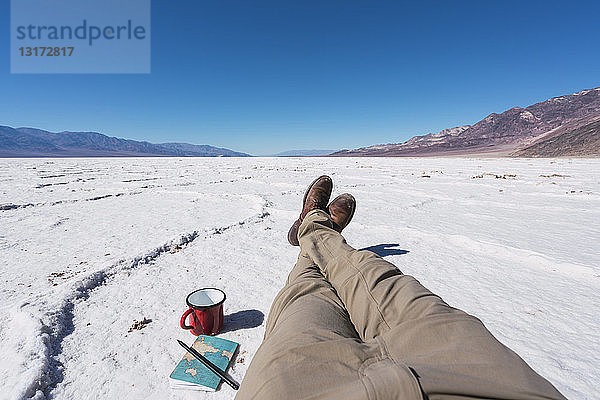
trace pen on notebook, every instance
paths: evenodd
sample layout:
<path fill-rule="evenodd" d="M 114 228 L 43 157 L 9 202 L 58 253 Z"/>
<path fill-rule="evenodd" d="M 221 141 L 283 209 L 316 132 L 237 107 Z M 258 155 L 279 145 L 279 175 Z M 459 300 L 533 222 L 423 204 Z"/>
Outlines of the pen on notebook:
<path fill-rule="evenodd" d="M 177 342 L 211 371 L 221 378 L 234 389 L 238 390 L 240 385 L 231 378 L 225 374 L 225 372 L 220 369 L 207 359 L 194 349 L 188 346 L 178 339 Z"/>

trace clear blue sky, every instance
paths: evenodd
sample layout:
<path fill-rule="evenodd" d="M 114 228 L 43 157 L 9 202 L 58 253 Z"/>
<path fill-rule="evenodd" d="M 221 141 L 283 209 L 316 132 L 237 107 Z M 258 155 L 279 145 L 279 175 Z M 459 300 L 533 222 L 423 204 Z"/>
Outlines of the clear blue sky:
<path fill-rule="evenodd" d="M 600 1 L 410 1 L 259 1 L 152 1 L 152 73 L 147 75 L 11 75 L 9 57 L 9 1 L 2 0 L 0 11 L 0 53 L 0 125 L 37 127 L 54 131 L 71 130 L 98 131 L 109 135 L 153 142 L 178 141 L 221 146 L 254 154 L 265 154 L 294 149 L 329 149 L 350 148 L 379 143 L 401 142 L 413 136 L 478 121 L 490 113 L 531 104 L 551 97 L 600 86 Z"/>

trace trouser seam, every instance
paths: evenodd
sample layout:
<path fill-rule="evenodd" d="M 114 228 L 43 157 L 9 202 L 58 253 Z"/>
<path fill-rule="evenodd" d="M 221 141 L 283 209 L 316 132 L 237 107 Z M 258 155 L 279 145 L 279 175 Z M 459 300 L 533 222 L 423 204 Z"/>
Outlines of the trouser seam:
<path fill-rule="evenodd" d="M 364 370 L 370 365 L 376 362 L 382 361 L 380 356 L 375 356 L 363 360 L 357 372 L 358 377 L 364 388 L 367 395 L 368 400 L 377 400 L 377 395 L 376 390 L 371 380 L 368 375 L 364 373 Z M 369 387 L 365 382 L 366 379 L 369 383 Z"/>
<path fill-rule="evenodd" d="M 372 259 L 362 263 L 363 268 L 375 262 L 380 261 L 376 259 Z M 351 276 L 347 277 L 344 281 L 340 283 L 340 286 L 344 286 L 353 278 L 352 274 Z M 400 274 L 403 275 L 405 274 Z"/>
<path fill-rule="evenodd" d="M 390 358 L 391 360 L 391 355 L 388 349 L 384 339 L 380 336 L 379 335 L 376 339 L 376 340 L 379 344 L 382 357 L 385 358 Z"/>
<path fill-rule="evenodd" d="M 364 380 L 369 378 L 365 376 L 361 376 L 360 372 L 359 371 L 358 376 L 359 380 L 365 390 L 366 395 L 368 400 L 375 400 L 371 395 L 371 393 Z"/>

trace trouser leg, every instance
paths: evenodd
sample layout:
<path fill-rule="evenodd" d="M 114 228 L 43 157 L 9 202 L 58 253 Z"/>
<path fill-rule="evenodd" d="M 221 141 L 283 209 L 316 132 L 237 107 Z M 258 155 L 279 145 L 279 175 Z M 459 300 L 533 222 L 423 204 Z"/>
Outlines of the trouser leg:
<path fill-rule="evenodd" d="M 317 266 L 305 255 L 301 254 L 297 263 L 290 273 L 287 283 L 274 300 L 267 320 L 264 340 L 254 357 L 247 371 L 236 399 L 253 399 L 270 400 L 311 398 L 328 399 L 340 398 L 357 399 L 367 399 L 364 384 L 358 377 L 358 370 L 364 359 L 369 357 L 369 351 L 360 341 L 343 304 L 331 286 L 324 278 Z"/>
<path fill-rule="evenodd" d="M 322 329 L 329 334 L 332 330 L 335 335 L 350 338 L 359 338 L 350 320 L 344 305 L 333 289 L 330 283 L 326 281 L 319 269 L 306 254 L 301 253 L 298 258 L 297 263 L 291 271 L 284 287 L 278 294 L 272 304 L 266 324 L 265 338 L 269 337 L 276 331 L 281 331 L 282 327 L 294 323 L 298 325 L 293 328 L 297 331 L 305 329 L 311 331 L 315 329 Z M 291 316 L 300 314 L 307 318 L 302 320 L 286 322 Z"/>
<path fill-rule="evenodd" d="M 419 378 L 422 389 L 431 399 L 442 398 L 481 398 L 562 399 L 562 395 L 548 382 L 538 375 L 516 354 L 496 340 L 478 319 L 448 305 L 443 300 L 426 289 L 413 277 L 402 274 L 395 266 L 370 251 L 359 251 L 349 246 L 341 235 L 333 229 L 332 222 L 327 214 L 320 210 L 314 210 L 307 215 L 299 229 L 298 235 L 301 248 L 315 263 L 333 287 L 345 306 L 362 341 L 372 341 L 375 337 L 382 345 L 383 349 L 395 362 L 409 366 Z"/>

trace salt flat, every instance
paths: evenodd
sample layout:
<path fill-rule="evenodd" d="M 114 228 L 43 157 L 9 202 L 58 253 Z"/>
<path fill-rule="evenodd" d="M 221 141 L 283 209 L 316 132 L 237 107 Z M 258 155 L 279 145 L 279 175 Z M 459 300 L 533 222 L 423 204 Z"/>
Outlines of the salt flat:
<path fill-rule="evenodd" d="M 154 158 L 146 159 L 0 159 L 0 369 L 0 398 L 105 399 L 230 399 L 235 393 L 225 384 L 216 394 L 170 390 L 168 376 L 183 353 L 175 338 L 191 343 L 194 336 L 179 328 L 179 317 L 185 309 L 185 295 L 197 287 L 216 286 L 226 291 L 224 337 L 241 343 L 241 350 L 230 374 L 240 382 L 260 342 L 270 305 L 297 257 L 298 249 L 288 245 L 285 233 L 298 214 L 304 189 L 317 175 L 328 174 L 334 179 L 334 195 L 350 191 L 359 202 L 354 220 L 344 233 L 350 245 L 359 248 L 372 248 L 453 305 L 479 317 L 499 340 L 519 353 L 529 364 L 571 399 L 600 399 L 600 343 L 600 159 L 579 160 L 384 158 Z M 144 329 L 128 332 L 134 320 L 152 319 Z"/>

